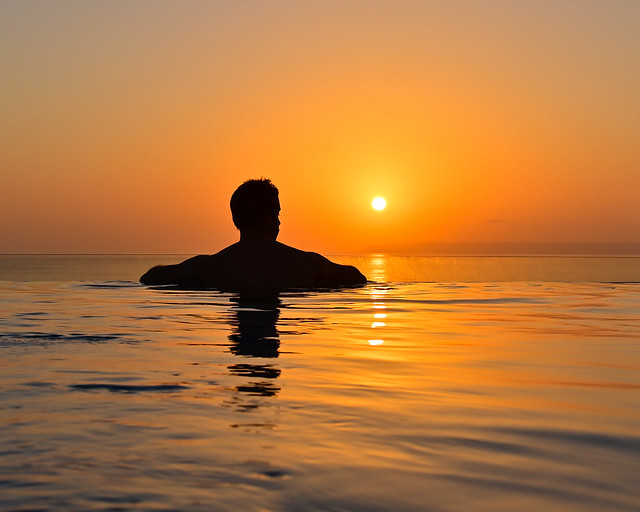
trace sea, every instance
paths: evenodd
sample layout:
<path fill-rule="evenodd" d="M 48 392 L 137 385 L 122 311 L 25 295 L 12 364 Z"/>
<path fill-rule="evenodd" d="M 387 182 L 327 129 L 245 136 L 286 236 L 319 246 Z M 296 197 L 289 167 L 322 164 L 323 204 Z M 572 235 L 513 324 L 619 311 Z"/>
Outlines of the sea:
<path fill-rule="evenodd" d="M 357 265 L 370 280 L 364 287 L 328 290 L 293 290 L 274 295 L 249 296 L 215 291 L 142 286 L 136 279 L 153 264 L 181 262 L 185 255 L 0 255 L 0 509 L 4 511 L 482 511 L 640 511 L 640 257 L 429 257 L 376 255 L 331 257 L 334 261 Z"/>

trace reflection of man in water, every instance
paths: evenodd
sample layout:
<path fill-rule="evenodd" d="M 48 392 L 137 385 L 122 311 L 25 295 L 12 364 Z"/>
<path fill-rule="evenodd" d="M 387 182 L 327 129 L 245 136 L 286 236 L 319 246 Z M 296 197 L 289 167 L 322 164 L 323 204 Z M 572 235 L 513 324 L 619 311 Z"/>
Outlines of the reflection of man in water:
<path fill-rule="evenodd" d="M 142 283 L 151 285 L 166 284 L 213 287 L 228 290 L 279 289 L 305 287 L 327 287 L 364 284 L 367 280 L 355 267 L 337 264 L 316 253 L 302 251 L 276 241 L 279 231 L 279 218 L 280 206 L 277 188 L 267 179 L 247 180 L 232 195 L 230 204 L 234 223 L 240 232 L 240 241 L 215 254 L 195 256 L 179 264 L 153 267 L 140 278 Z"/>
<path fill-rule="evenodd" d="M 275 396 L 280 390 L 276 380 L 280 376 L 281 370 L 275 364 L 264 362 L 260 363 L 256 358 L 277 358 L 279 354 L 279 334 L 277 328 L 277 323 L 280 313 L 281 302 L 277 294 L 266 294 L 256 297 L 240 295 L 229 298 L 233 302 L 237 302 L 237 307 L 233 311 L 231 322 L 233 333 L 228 337 L 231 343 L 230 350 L 233 354 L 247 359 L 228 367 L 230 374 L 247 379 L 241 384 L 236 386 L 236 390 L 244 395 L 268 397 Z M 238 396 L 236 406 L 244 410 L 258 407 L 260 402 L 244 400 Z"/>
<path fill-rule="evenodd" d="M 231 302 L 237 303 L 237 307 L 233 311 L 230 323 L 235 331 L 228 337 L 232 344 L 229 350 L 234 354 L 240 356 L 249 356 L 259 358 L 277 358 L 279 354 L 278 350 L 280 345 L 277 324 L 280 314 L 281 301 L 277 293 L 254 296 L 239 294 L 230 298 Z"/>

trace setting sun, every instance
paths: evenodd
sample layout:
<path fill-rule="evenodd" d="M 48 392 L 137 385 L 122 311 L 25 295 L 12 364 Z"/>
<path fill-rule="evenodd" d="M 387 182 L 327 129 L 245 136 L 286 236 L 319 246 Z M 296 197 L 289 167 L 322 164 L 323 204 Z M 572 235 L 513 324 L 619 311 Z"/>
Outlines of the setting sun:
<path fill-rule="evenodd" d="M 375 197 L 372 202 L 372 206 L 375 210 L 380 211 L 386 208 L 386 200 L 382 197 Z"/>

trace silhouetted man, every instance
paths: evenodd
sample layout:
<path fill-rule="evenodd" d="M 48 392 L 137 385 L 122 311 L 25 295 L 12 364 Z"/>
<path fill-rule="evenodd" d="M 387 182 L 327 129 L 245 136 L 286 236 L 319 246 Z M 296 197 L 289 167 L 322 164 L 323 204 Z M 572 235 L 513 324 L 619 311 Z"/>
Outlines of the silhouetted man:
<path fill-rule="evenodd" d="M 276 241 L 279 231 L 279 218 L 280 206 L 277 188 L 267 179 L 247 180 L 232 195 L 230 205 L 234 224 L 240 230 L 240 241 L 213 255 L 198 255 L 176 265 L 157 266 L 151 269 L 140 278 L 141 283 L 153 285 L 174 284 L 183 286 L 210 287 L 233 291 L 256 290 L 277 290 L 289 288 L 328 287 L 365 284 L 367 279 L 355 267 L 337 264 L 316 253 L 302 251 Z"/>

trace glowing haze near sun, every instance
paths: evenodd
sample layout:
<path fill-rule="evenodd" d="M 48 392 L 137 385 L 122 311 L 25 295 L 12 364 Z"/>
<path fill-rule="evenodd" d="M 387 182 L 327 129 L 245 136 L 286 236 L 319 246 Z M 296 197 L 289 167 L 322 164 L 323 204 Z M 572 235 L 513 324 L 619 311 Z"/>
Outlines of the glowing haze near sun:
<path fill-rule="evenodd" d="M 372 206 L 375 210 L 380 211 L 386 208 L 387 203 L 385 199 L 382 197 L 377 197 L 372 200 Z"/>

